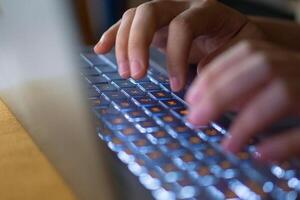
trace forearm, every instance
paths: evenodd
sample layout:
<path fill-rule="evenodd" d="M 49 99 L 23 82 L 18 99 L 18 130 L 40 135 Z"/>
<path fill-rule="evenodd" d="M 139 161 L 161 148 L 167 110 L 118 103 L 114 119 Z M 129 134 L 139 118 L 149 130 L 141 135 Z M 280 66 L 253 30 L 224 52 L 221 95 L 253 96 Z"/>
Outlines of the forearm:
<path fill-rule="evenodd" d="M 266 39 L 279 45 L 287 48 L 295 50 L 300 51 L 300 24 L 293 22 L 288 21 L 269 18 L 259 17 L 249 17 L 252 22 L 264 33 Z"/>

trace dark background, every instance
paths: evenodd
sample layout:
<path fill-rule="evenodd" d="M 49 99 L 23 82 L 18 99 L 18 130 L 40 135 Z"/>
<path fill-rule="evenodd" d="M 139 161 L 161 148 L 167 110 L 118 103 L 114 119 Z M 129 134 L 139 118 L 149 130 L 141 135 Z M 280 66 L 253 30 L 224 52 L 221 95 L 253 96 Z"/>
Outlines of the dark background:
<path fill-rule="evenodd" d="M 90 45 L 95 44 L 100 37 L 103 32 L 114 23 L 120 19 L 122 15 L 128 8 L 136 6 L 147 0 L 77 0 L 76 3 L 76 7 L 78 11 L 79 15 L 80 22 L 82 29 L 84 43 Z M 219 1 L 244 13 L 250 15 L 266 16 L 271 17 L 282 18 L 292 20 L 294 19 L 294 15 L 286 9 L 275 3 L 269 3 L 264 3 L 263 0 L 258 1 L 252 0 L 219 0 Z"/>

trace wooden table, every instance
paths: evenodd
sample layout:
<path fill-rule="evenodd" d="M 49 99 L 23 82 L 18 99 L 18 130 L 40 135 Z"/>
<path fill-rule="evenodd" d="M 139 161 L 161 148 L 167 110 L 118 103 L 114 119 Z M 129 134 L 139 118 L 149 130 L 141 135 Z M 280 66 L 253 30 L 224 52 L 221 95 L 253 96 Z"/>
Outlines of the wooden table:
<path fill-rule="evenodd" d="M 28 134 L 0 99 L 0 199 L 3 200 L 74 200 L 75 196 L 54 168 L 32 140 Z"/>

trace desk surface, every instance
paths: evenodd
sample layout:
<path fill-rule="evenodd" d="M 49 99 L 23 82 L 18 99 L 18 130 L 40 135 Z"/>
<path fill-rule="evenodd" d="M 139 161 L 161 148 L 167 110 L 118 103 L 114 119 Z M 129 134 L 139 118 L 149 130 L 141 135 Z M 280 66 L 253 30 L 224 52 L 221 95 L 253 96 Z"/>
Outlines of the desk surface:
<path fill-rule="evenodd" d="M 0 199 L 11 200 L 41 200 L 39 199 L 48 200 L 73 200 L 75 199 L 74 195 L 70 189 L 54 168 L 49 162 L 32 140 L 28 134 L 0 99 L 0 192 Z"/>

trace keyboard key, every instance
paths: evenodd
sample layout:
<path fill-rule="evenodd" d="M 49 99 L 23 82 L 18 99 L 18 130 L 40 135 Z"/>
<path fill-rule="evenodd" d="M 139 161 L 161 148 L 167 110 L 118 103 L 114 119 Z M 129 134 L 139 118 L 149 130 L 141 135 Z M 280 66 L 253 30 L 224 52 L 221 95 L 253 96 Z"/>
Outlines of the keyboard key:
<path fill-rule="evenodd" d="M 207 143 L 201 139 L 201 138 L 196 135 L 191 135 L 187 136 L 187 137 L 180 140 L 181 144 L 186 147 L 192 150 L 196 150 L 197 151 L 201 149 L 203 149 L 207 147 Z"/>
<path fill-rule="evenodd" d="M 182 108 L 178 108 L 174 110 L 178 115 L 183 117 L 187 115 L 188 113 L 188 108 L 184 107 Z"/>
<path fill-rule="evenodd" d="M 207 128 L 206 128 L 201 131 L 204 133 L 204 136 L 208 141 L 213 142 L 219 142 L 217 143 L 221 142 L 221 141 L 224 136 L 225 135 L 215 129 L 211 127 Z"/>
<path fill-rule="evenodd" d="M 219 194 L 222 198 L 223 199 L 234 199 L 238 200 L 240 199 L 236 193 L 231 189 L 226 181 L 222 180 L 219 180 L 215 186 L 209 186 L 208 188 L 212 194 L 213 196 L 217 194 Z"/>
<path fill-rule="evenodd" d="M 147 82 L 151 82 L 151 80 L 146 76 L 145 76 L 142 78 L 137 80 L 133 80 L 137 83 L 142 83 Z"/>
<path fill-rule="evenodd" d="M 157 74 L 159 75 L 155 75 L 154 77 L 158 82 L 163 84 L 171 82 L 169 80 L 169 78 L 162 74 Z"/>
<path fill-rule="evenodd" d="M 133 110 L 135 111 L 130 111 L 126 113 L 126 116 L 130 119 L 128 120 L 135 121 L 142 121 L 146 119 L 147 117 L 148 119 L 148 114 L 147 116 L 143 110 Z"/>
<path fill-rule="evenodd" d="M 136 108 L 137 108 L 135 104 L 133 103 L 128 99 L 117 99 L 112 102 L 119 108 L 119 109 L 123 111 L 136 110 Z"/>
<path fill-rule="evenodd" d="M 140 83 L 140 87 L 146 92 L 154 91 L 158 91 L 162 89 L 159 87 L 159 86 L 152 82 L 147 82 L 149 83 Z"/>
<path fill-rule="evenodd" d="M 182 109 L 186 108 L 184 104 L 181 102 L 175 99 L 170 99 L 166 100 L 162 100 L 161 102 L 169 108 L 173 109 L 178 108 L 182 108 Z"/>
<path fill-rule="evenodd" d="M 120 134 L 127 139 L 135 138 L 139 136 L 141 134 L 136 128 L 132 126 L 129 126 L 125 128 L 120 130 L 119 133 Z"/>
<path fill-rule="evenodd" d="M 114 80 L 126 80 L 124 79 L 120 76 L 118 72 L 113 72 L 115 73 L 104 73 L 104 76 L 108 78 L 108 79 L 113 81 Z"/>
<path fill-rule="evenodd" d="M 133 147 L 138 148 L 136 149 L 140 150 L 151 147 L 152 146 L 151 144 L 146 138 L 142 137 L 140 138 L 138 138 L 131 143 L 135 146 Z"/>
<path fill-rule="evenodd" d="M 109 125 L 109 129 L 110 128 L 113 130 L 118 130 L 123 129 L 127 126 L 128 126 L 129 123 L 127 119 L 121 115 L 116 115 L 114 116 L 108 116 L 104 118 L 105 122 Z"/>
<path fill-rule="evenodd" d="M 182 124 L 182 122 L 177 118 L 173 115 L 169 113 L 167 114 L 166 114 L 159 116 L 159 118 L 163 123 L 163 124 L 175 126 L 176 125 Z"/>
<path fill-rule="evenodd" d="M 87 77 L 86 77 L 88 81 L 92 84 L 107 83 L 108 83 L 108 81 L 105 77 L 101 76 L 89 76 Z"/>
<path fill-rule="evenodd" d="M 181 145 L 177 140 L 172 139 L 168 141 L 166 141 L 168 142 L 160 146 L 161 150 L 165 152 L 165 153 L 170 155 L 174 155 L 179 154 L 177 153 L 183 150 L 183 149 Z"/>
<path fill-rule="evenodd" d="M 87 59 L 88 59 L 88 61 L 94 65 L 100 65 L 105 64 L 105 62 L 99 58 L 99 56 L 93 53 L 90 53 L 82 55 Z"/>
<path fill-rule="evenodd" d="M 103 106 L 107 107 L 110 103 L 110 102 L 106 100 L 102 95 L 100 98 L 92 99 L 90 100 L 92 108 L 93 107 L 105 107 Z"/>
<path fill-rule="evenodd" d="M 188 170 L 186 169 L 190 170 L 194 168 L 195 168 L 196 164 L 197 164 L 197 160 L 193 153 L 188 151 L 184 151 L 180 153 L 180 155 L 173 158 L 174 160 L 174 161 L 179 168 L 183 170 Z"/>
<path fill-rule="evenodd" d="M 115 83 L 120 89 L 127 88 L 131 88 L 137 86 L 135 84 L 128 80 L 118 80 L 114 81 L 114 85 Z"/>
<path fill-rule="evenodd" d="M 117 72 L 117 69 L 111 66 L 106 64 L 101 64 L 103 65 L 99 65 L 95 66 L 96 69 L 102 73 Z"/>
<path fill-rule="evenodd" d="M 146 97 L 138 97 L 134 98 L 138 103 L 140 106 L 148 106 L 157 105 L 158 102 L 150 97 L 148 96 L 144 96 Z"/>
<path fill-rule="evenodd" d="M 81 70 L 81 73 L 86 76 L 99 76 L 100 74 L 96 69 L 92 68 L 83 68 L 85 69 Z"/>
<path fill-rule="evenodd" d="M 115 108 L 111 107 L 104 107 L 102 108 L 96 108 L 95 111 L 98 115 L 100 118 L 107 117 L 105 116 L 110 116 L 119 114 L 119 110 L 118 112 Z"/>
<path fill-rule="evenodd" d="M 146 153 L 147 158 L 152 162 L 155 161 L 153 162 L 157 161 L 162 160 L 164 157 L 162 153 L 162 152 L 157 149 L 155 149 L 151 151 Z"/>
<path fill-rule="evenodd" d="M 155 106 L 151 106 L 147 107 L 147 110 L 152 114 L 157 116 L 160 115 L 165 114 L 169 111 L 167 109 L 159 105 L 153 105 Z"/>
<path fill-rule="evenodd" d="M 153 91 L 155 92 L 150 92 L 150 93 L 155 99 L 160 100 L 168 99 L 172 99 L 173 97 L 171 94 L 171 93 L 164 91 Z"/>
<path fill-rule="evenodd" d="M 124 142 L 118 138 L 114 136 L 113 136 L 108 143 L 108 145 L 110 148 L 111 149 L 114 151 L 118 151 L 122 150 L 123 146 L 124 146 Z"/>
<path fill-rule="evenodd" d="M 108 91 L 113 91 L 117 90 L 117 88 L 111 84 L 107 83 L 100 83 L 102 84 L 97 84 L 95 85 L 97 89 L 101 92 Z"/>
<path fill-rule="evenodd" d="M 113 101 L 119 99 L 127 99 L 127 97 L 120 91 L 105 91 L 104 94 L 106 96 L 111 100 Z"/>
<path fill-rule="evenodd" d="M 163 129 L 159 129 L 148 133 L 147 136 L 147 137 L 152 143 L 156 144 L 160 143 L 158 144 L 163 144 L 167 142 L 167 141 L 171 139 L 170 135 L 164 130 Z"/>
<path fill-rule="evenodd" d="M 157 128 L 159 127 L 157 123 L 151 118 L 149 118 L 145 120 L 138 123 L 137 126 L 138 128 L 142 130 L 142 132 L 144 132 L 148 130 L 148 129 L 152 129 Z"/>
<path fill-rule="evenodd" d="M 97 92 L 95 88 L 92 88 L 88 89 L 88 97 L 91 98 L 95 98 L 100 97 L 101 94 L 98 92 Z"/>
<path fill-rule="evenodd" d="M 210 167 L 201 163 L 195 167 L 194 171 L 191 172 L 192 175 L 195 176 L 197 181 L 200 185 L 201 186 L 206 186 L 213 185 L 217 180 L 217 179 L 213 173 L 211 172 Z"/>
<path fill-rule="evenodd" d="M 142 90 L 137 87 L 133 87 L 135 88 L 124 88 L 123 91 L 130 97 L 140 97 L 145 96 L 145 94 Z"/>
<path fill-rule="evenodd" d="M 175 124 L 171 124 L 171 130 L 175 132 L 176 136 L 177 137 L 181 138 L 182 137 L 193 136 L 197 134 L 191 129 L 181 122 Z"/>

